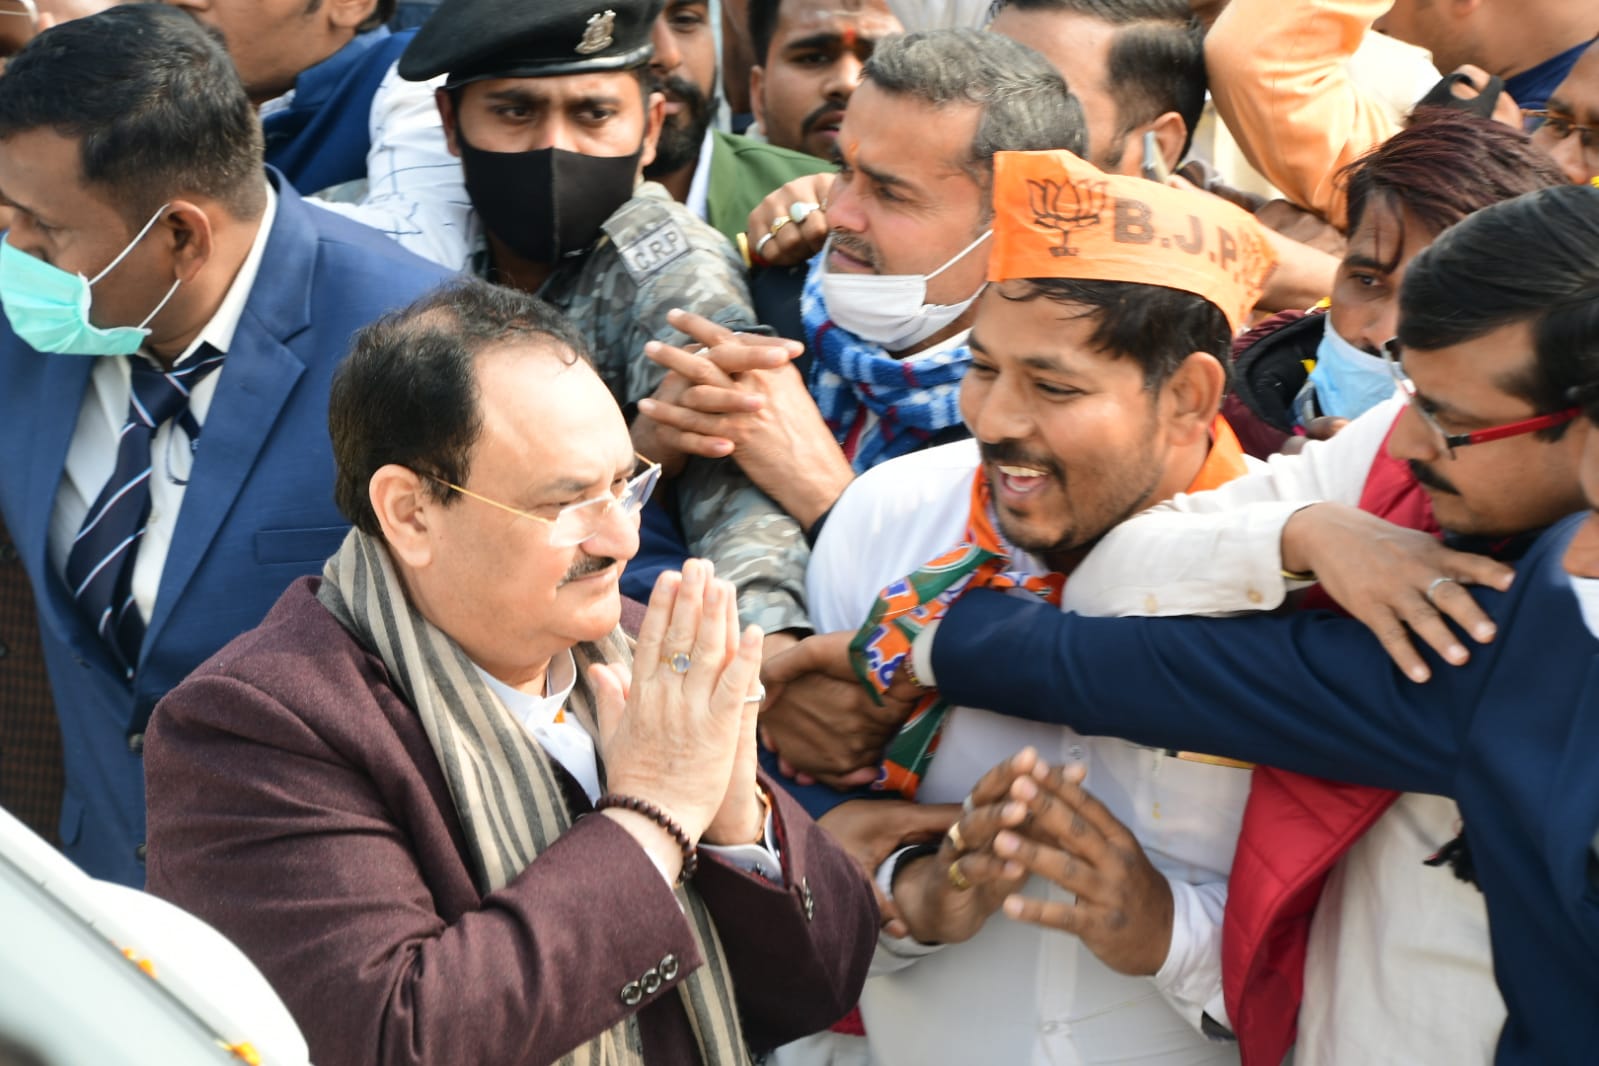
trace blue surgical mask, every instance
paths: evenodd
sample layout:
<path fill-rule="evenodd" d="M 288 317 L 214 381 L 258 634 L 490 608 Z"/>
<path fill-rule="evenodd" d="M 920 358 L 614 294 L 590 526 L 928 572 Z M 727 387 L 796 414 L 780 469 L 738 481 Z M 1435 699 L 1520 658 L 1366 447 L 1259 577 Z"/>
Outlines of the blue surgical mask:
<path fill-rule="evenodd" d="M 1333 327 L 1332 314 L 1323 315 L 1324 333 L 1317 349 L 1315 366 L 1309 376 L 1309 384 L 1313 386 L 1316 406 L 1320 414 L 1352 419 L 1393 395 L 1397 385 L 1389 368 L 1381 356 L 1366 352 L 1341 337 Z"/>
<path fill-rule="evenodd" d="M 147 234 L 170 205 L 163 205 L 123 250 L 92 279 L 63 270 L 14 247 L 7 237 L 0 245 L 0 303 L 15 333 L 35 350 L 45 353 L 92 356 L 118 356 L 136 353 L 150 332 L 145 326 L 163 309 L 182 282 L 176 279 L 164 297 L 139 325 L 101 329 L 90 322 L 91 287 L 113 270 Z"/>

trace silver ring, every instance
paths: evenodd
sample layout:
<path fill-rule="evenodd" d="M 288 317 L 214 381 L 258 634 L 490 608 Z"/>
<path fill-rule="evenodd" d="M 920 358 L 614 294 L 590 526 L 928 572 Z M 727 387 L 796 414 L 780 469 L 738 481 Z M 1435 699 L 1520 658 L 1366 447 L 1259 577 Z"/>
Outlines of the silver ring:
<path fill-rule="evenodd" d="M 762 256 L 765 245 L 774 238 L 775 233 L 768 232 L 760 237 L 755 245 L 754 254 L 757 256 Z"/>
<path fill-rule="evenodd" d="M 1440 576 L 1433 579 L 1426 588 L 1424 592 L 1424 596 L 1430 604 L 1436 607 L 1436 603 L 1434 599 L 1435 590 L 1442 584 L 1453 582 L 1458 583 L 1455 578 L 1448 576 Z"/>
<path fill-rule="evenodd" d="M 957 855 L 963 854 L 966 850 L 959 827 L 959 821 L 949 827 L 946 834 L 947 840 L 952 846 Z"/>
<path fill-rule="evenodd" d="M 790 207 L 788 213 L 790 218 L 796 223 L 801 223 L 811 214 L 820 209 L 820 205 L 814 202 L 796 201 Z"/>
<path fill-rule="evenodd" d="M 756 692 L 744 698 L 743 702 L 747 704 L 750 703 L 759 703 L 765 700 L 766 693 L 766 689 L 763 683 L 759 683 Z"/>
<path fill-rule="evenodd" d="M 975 804 L 972 796 L 969 792 L 962 801 L 962 809 L 965 814 L 972 814 L 975 808 Z"/>

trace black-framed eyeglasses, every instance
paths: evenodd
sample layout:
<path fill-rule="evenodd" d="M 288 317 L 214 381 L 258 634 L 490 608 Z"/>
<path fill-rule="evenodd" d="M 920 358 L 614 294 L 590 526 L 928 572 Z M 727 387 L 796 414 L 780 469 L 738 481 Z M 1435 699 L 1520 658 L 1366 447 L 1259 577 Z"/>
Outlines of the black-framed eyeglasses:
<path fill-rule="evenodd" d="M 1491 427 L 1462 433 L 1451 433 L 1437 421 L 1436 417 L 1418 398 L 1417 388 L 1403 369 L 1402 353 L 1396 337 L 1385 343 L 1382 348 L 1383 357 L 1398 386 L 1422 421 L 1435 436 L 1443 451 L 1453 458 L 1457 448 L 1511 438 L 1562 425 L 1575 419 L 1580 413 L 1580 408 L 1576 406 Z"/>
<path fill-rule="evenodd" d="M 654 490 L 661 474 L 661 465 L 636 452 L 635 457 L 645 464 L 645 468 L 633 476 L 618 495 L 607 494 L 564 506 L 554 518 L 543 517 L 482 495 L 431 474 L 423 475 L 454 491 L 512 514 L 551 526 L 550 546 L 560 548 L 576 546 L 593 537 L 608 514 L 619 506 L 628 517 L 637 517 Z"/>

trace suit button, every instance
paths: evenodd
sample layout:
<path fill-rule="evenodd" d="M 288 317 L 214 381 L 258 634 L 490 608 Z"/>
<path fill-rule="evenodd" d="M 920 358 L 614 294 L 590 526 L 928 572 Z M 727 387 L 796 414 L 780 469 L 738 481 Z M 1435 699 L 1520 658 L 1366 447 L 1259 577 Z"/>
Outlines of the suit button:
<path fill-rule="evenodd" d="M 137 861 L 141 864 L 146 863 L 147 853 L 147 844 L 142 842 L 135 848 L 134 854 Z"/>
<path fill-rule="evenodd" d="M 126 737 L 127 748 L 130 753 L 137 754 L 142 754 L 144 743 L 144 734 L 141 732 L 132 732 Z"/>
<path fill-rule="evenodd" d="M 815 907 L 814 897 L 808 885 L 808 878 L 802 877 L 800 884 L 800 895 L 806 919 L 809 922 L 813 920 Z"/>
<path fill-rule="evenodd" d="M 620 997 L 624 1005 L 631 1007 L 639 1004 L 643 997 L 643 993 L 638 982 L 630 982 L 621 989 Z"/>
<path fill-rule="evenodd" d="M 659 971 L 662 978 L 667 981 L 674 980 L 679 974 L 679 963 L 674 954 L 669 953 L 663 957 L 659 965 Z"/>
<path fill-rule="evenodd" d="M 662 982 L 661 977 L 656 969 L 652 968 L 642 976 L 641 984 L 644 994 L 651 995 L 660 989 Z"/>

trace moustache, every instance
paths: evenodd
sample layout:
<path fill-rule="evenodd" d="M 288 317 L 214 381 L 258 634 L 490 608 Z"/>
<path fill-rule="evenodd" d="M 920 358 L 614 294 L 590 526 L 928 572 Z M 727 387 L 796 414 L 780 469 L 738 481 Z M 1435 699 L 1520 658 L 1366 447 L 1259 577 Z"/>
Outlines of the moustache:
<path fill-rule="evenodd" d="M 829 238 L 833 246 L 853 257 L 867 263 L 875 273 L 882 273 L 880 262 L 874 248 L 857 235 L 835 229 L 830 232 Z"/>
<path fill-rule="evenodd" d="M 1425 464 L 1415 460 L 1407 460 L 1407 464 L 1415 480 L 1422 485 L 1435 491 L 1458 496 L 1460 492 L 1450 481 Z"/>
<path fill-rule="evenodd" d="M 615 565 L 617 560 L 611 557 L 589 556 L 581 552 L 559 584 L 560 586 L 605 570 Z"/>
<path fill-rule="evenodd" d="M 811 134 L 824 118 L 842 113 L 843 109 L 836 101 L 826 101 L 806 116 L 802 122 L 801 127 L 802 136 Z"/>
<path fill-rule="evenodd" d="M 696 120 L 707 110 L 707 96 L 698 86 L 678 75 L 659 77 L 654 80 L 654 89 L 661 92 L 670 99 L 682 104 L 684 108 L 682 115 L 685 123 Z"/>
<path fill-rule="evenodd" d="M 1051 479 L 1061 480 L 1062 472 L 1058 463 L 1052 457 L 1031 455 L 1027 453 L 1018 445 L 1009 441 L 990 444 L 979 441 L 979 456 L 988 465 L 1001 465 L 1020 466 L 1043 470 Z"/>

